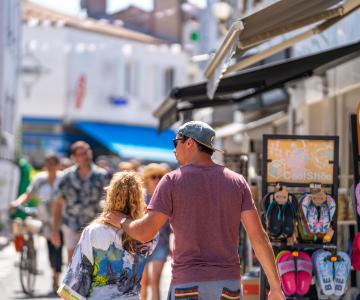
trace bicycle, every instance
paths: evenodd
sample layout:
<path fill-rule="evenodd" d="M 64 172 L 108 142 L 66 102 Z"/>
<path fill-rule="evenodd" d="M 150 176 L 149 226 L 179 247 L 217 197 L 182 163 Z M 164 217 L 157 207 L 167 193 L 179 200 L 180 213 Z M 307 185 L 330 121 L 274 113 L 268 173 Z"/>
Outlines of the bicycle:
<path fill-rule="evenodd" d="M 30 296 L 32 296 L 34 292 L 35 283 L 36 279 L 36 275 L 39 273 L 37 269 L 37 253 L 34 242 L 34 235 L 40 232 L 42 222 L 32 217 L 36 215 L 36 208 L 26 207 L 17 207 L 27 215 L 27 216 L 24 220 L 20 218 L 15 218 L 13 225 L 13 231 L 15 235 L 15 246 L 16 250 L 20 253 L 19 274 L 21 286 L 24 293 Z"/>

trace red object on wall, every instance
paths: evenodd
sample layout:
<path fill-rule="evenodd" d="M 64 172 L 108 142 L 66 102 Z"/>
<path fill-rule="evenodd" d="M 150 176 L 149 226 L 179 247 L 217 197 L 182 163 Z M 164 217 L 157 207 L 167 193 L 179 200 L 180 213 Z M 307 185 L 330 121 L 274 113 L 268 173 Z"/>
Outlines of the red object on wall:
<path fill-rule="evenodd" d="M 75 107 L 78 109 L 80 109 L 83 103 L 86 93 L 86 77 L 83 73 L 79 78 L 76 85 L 75 96 Z"/>

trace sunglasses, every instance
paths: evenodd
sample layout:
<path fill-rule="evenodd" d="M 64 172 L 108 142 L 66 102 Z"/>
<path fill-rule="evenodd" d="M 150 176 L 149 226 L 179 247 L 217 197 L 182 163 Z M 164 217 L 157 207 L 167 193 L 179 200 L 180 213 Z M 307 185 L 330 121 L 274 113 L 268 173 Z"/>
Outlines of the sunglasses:
<path fill-rule="evenodd" d="M 157 180 L 158 179 L 159 180 L 164 176 L 162 175 L 153 175 L 149 177 L 153 180 Z"/>
<path fill-rule="evenodd" d="M 176 148 L 179 141 L 185 141 L 186 140 L 186 136 L 185 138 L 184 136 L 180 138 L 176 138 L 172 140 L 173 142 L 174 148 Z"/>

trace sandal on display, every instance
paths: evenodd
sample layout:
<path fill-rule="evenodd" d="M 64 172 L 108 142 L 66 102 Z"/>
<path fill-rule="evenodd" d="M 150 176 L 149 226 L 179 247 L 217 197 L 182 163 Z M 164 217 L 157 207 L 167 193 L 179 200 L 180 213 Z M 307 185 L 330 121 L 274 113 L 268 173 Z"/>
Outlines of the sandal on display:
<path fill-rule="evenodd" d="M 294 227 L 296 212 L 296 210 L 293 203 L 295 202 L 288 200 L 282 207 L 282 214 L 283 220 L 282 218 L 283 224 L 282 232 L 287 236 L 291 236 L 292 235 L 294 231 Z"/>
<path fill-rule="evenodd" d="M 336 210 L 336 205 L 335 201 L 331 196 L 327 195 L 327 201 L 320 205 L 320 215 L 318 219 L 317 229 L 317 233 L 318 232 L 322 234 L 326 234 L 330 228 L 330 225 Z"/>
<path fill-rule="evenodd" d="M 296 284 L 297 289 L 296 292 L 297 294 L 302 296 L 306 295 L 309 291 L 311 283 L 312 277 L 312 263 L 311 258 L 307 253 L 303 252 L 299 252 L 298 255 L 296 262 L 297 262 Z"/>
<path fill-rule="evenodd" d="M 355 194 L 355 201 L 357 212 L 357 213 L 360 217 L 360 182 L 356 185 Z"/>
<path fill-rule="evenodd" d="M 266 212 L 267 225 L 267 229 L 270 234 L 274 236 L 279 236 L 281 233 L 281 209 L 279 205 L 276 201 L 273 200 L 269 205 Z"/>
<path fill-rule="evenodd" d="M 334 264 L 334 275 L 335 293 L 333 293 L 337 296 L 342 296 L 345 292 L 346 285 L 347 279 L 348 278 L 351 266 L 351 262 L 349 256 L 344 252 L 339 251 L 337 254 L 338 259 L 337 260 Z"/>
<path fill-rule="evenodd" d="M 331 253 L 327 251 L 321 250 L 317 250 L 313 255 L 313 259 L 314 265 L 316 272 L 315 271 L 317 281 L 321 289 L 323 294 L 327 296 L 334 294 L 335 290 L 335 285 L 333 279 L 333 263 L 330 261 Z"/>
<path fill-rule="evenodd" d="M 289 251 L 281 251 L 277 256 L 276 260 L 276 264 L 278 269 L 281 281 L 282 288 L 284 293 L 286 296 L 290 296 L 296 293 L 296 289 L 295 268 L 295 263 L 294 258 L 291 252 Z"/>
<path fill-rule="evenodd" d="M 327 233 L 330 228 L 331 222 L 335 213 L 336 209 L 336 204 L 334 200 L 331 196 L 327 195 L 326 197 L 326 201 L 318 206 L 313 203 L 311 194 L 306 194 L 303 198 L 301 202 L 301 209 L 304 216 L 306 220 L 307 226 L 310 232 L 314 234 L 319 234 L 323 235 Z"/>
<path fill-rule="evenodd" d="M 357 233 L 353 242 L 352 250 L 352 254 L 351 258 L 352 262 L 352 265 L 356 271 L 360 271 L 360 233 Z"/>

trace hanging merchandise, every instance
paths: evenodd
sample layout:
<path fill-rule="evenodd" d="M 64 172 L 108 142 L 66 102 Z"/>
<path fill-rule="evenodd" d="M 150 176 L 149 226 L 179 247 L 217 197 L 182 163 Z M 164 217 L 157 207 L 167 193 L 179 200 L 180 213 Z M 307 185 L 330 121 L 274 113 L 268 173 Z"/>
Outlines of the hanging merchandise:
<path fill-rule="evenodd" d="M 352 265 L 356 271 L 360 271 L 360 232 L 358 232 L 355 237 L 352 248 L 352 255 L 351 257 Z"/>
<path fill-rule="evenodd" d="M 356 210 L 359 217 L 360 217 L 360 182 L 356 185 L 355 194 L 355 200 Z"/>
<path fill-rule="evenodd" d="M 284 238 L 291 237 L 294 232 L 296 217 L 297 205 L 297 201 L 295 196 L 291 194 L 287 191 L 287 187 L 283 185 L 277 185 L 274 192 L 269 193 L 263 198 L 262 205 L 263 216 L 262 217 L 263 223 L 265 226 L 270 237 L 275 238 Z"/>
<path fill-rule="evenodd" d="M 298 224 L 299 232 L 301 239 L 305 241 L 321 239 L 325 243 L 331 241 L 334 232 L 331 226 L 332 221 L 336 210 L 336 202 L 331 196 L 326 194 L 322 189 L 314 189 L 310 188 L 311 192 L 303 195 L 300 201 L 299 221 Z"/>
<path fill-rule="evenodd" d="M 346 284 L 350 271 L 351 265 L 350 261 L 350 257 L 344 252 L 339 251 L 336 255 L 332 255 L 331 252 L 320 249 L 320 250 L 315 251 L 312 257 L 317 285 L 318 299 L 328 299 L 329 296 L 342 296 L 345 292 Z"/>
<path fill-rule="evenodd" d="M 310 288 L 312 276 L 312 262 L 310 256 L 306 252 L 288 251 L 282 251 L 277 254 L 276 260 L 276 265 L 278 269 L 280 276 L 282 288 L 285 295 L 288 296 L 298 295 L 303 296 L 307 294 Z"/>

